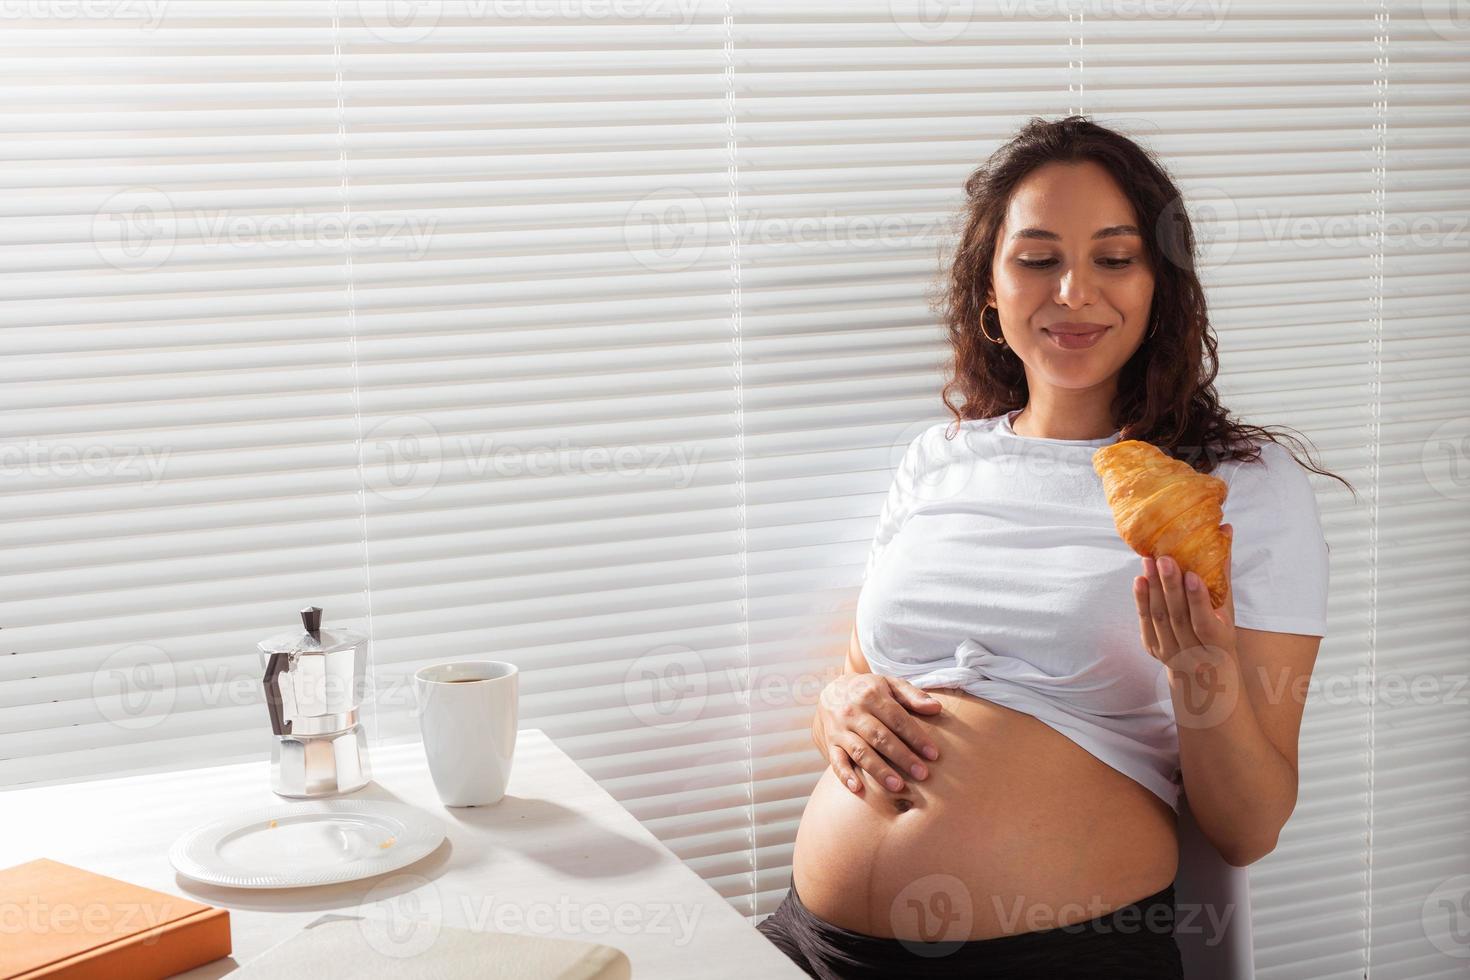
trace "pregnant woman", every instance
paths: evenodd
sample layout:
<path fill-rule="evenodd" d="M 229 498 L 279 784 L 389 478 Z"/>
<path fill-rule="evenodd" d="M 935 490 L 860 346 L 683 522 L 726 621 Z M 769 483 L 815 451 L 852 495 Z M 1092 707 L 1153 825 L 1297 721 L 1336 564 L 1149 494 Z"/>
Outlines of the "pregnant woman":
<path fill-rule="evenodd" d="M 1152 157 L 1126 137 L 1079 117 L 1032 121 L 967 181 L 967 218 L 948 279 L 944 310 L 955 359 L 944 401 L 958 419 L 932 424 L 909 442 L 877 523 L 844 672 L 823 691 L 812 736 L 828 763 L 806 807 L 796 836 L 792 889 L 759 928 L 812 977 L 1181 977 L 1172 919 L 1180 792 L 1206 836 L 1230 864 L 1244 867 L 1271 851 L 1297 800 L 1297 740 L 1306 689 L 1327 619 L 1328 550 L 1305 466 L 1263 429 L 1232 420 L 1213 392 L 1215 344 L 1193 262 L 1194 238 L 1177 189 Z M 1142 440 L 1229 485 L 1223 516 L 1233 551 L 1222 605 L 1165 554 L 1142 559 L 1122 541 L 1091 458 L 1096 450 L 1124 439 Z"/>

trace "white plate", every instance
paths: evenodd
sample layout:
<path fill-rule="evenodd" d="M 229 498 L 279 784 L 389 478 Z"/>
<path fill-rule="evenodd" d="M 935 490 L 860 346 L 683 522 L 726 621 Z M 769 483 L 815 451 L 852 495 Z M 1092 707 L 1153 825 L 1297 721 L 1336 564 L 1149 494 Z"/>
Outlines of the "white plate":
<path fill-rule="evenodd" d="M 321 800 L 272 806 L 241 813 L 195 828 L 178 839 L 170 849 L 169 860 L 178 873 L 205 883 L 255 889 L 303 887 L 357 880 L 402 868 L 430 854 L 444 839 L 444 829 L 436 818 L 407 804 L 370 800 Z"/>

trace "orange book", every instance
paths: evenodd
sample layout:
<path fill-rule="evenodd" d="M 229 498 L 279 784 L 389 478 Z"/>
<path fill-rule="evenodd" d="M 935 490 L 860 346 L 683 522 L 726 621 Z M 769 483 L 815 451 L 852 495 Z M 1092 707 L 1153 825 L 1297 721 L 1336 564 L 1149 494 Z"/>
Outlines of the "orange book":
<path fill-rule="evenodd" d="M 0 904 L 7 916 L 5 941 L 0 943 L 0 978 L 7 980 L 84 980 L 94 977 L 164 978 L 229 955 L 232 947 L 228 911 L 134 885 L 48 859 L 40 859 L 0 871 Z"/>

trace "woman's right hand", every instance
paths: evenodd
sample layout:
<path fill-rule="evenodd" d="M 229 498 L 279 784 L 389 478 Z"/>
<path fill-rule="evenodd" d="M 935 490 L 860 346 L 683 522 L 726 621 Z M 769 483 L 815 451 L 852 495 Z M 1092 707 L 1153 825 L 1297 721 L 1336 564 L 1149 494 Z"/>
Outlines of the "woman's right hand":
<path fill-rule="evenodd" d="M 910 712 L 937 713 L 942 703 L 906 680 L 873 673 L 843 673 L 827 685 L 821 692 L 817 712 L 830 765 L 849 790 L 860 795 L 864 786 L 857 769 L 863 770 L 892 792 L 904 790 L 903 773 L 921 781 L 929 772 L 920 755 L 933 762 L 939 751 Z"/>

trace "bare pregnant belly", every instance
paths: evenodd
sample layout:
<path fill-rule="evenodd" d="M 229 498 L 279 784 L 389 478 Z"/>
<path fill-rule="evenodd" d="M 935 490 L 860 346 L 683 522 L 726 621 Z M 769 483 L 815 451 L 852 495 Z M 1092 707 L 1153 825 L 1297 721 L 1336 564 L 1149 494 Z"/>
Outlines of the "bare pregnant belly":
<path fill-rule="evenodd" d="M 861 796 L 846 790 L 829 767 L 821 777 L 803 813 L 795 844 L 792 879 L 804 905 L 831 923 L 869 935 L 934 942 L 986 938 L 1057 927 L 1099 916 L 1158 891 L 1173 881 L 1177 870 L 1177 833 L 1175 812 L 1153 793 L 1037 719 L 952 688 L 929 691 L 944 704 L 938 716 L 915 716 L 928 730 L 940 753 L 922 782 L 906 774 L 904 791 L 894 794 L 864 772 Z"/>

